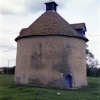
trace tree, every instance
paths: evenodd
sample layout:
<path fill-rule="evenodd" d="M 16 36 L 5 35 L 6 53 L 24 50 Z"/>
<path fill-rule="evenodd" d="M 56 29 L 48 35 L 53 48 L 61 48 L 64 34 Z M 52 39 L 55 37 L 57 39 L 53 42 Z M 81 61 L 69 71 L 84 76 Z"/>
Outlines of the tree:
<path fill-rule="evenodd" d="M 93 54 L 87 49 L 86 50 L 86 56 L 87 54 L 86 59 L 86 63 L 89 67 L 93 68 L 97 68 L 99 65 L 97 58 L 96 60 Z"/>
<path fill-rule="evenodd" d="M 86 58 L 87 72 L 87 76 L 100 77 L 100 68 L 98 68 L 99 64 L 97 58 L 96 60 L 94 56 L 87 48 L 86 50 L 86 56 L 87 54 Z"/>
<path fill-rule="evenodd" d="M 3 70 L 4 74 L 12 74 L 12 76 L 15 72 L 15 66 L 13 67 L 4 67 Z"/>

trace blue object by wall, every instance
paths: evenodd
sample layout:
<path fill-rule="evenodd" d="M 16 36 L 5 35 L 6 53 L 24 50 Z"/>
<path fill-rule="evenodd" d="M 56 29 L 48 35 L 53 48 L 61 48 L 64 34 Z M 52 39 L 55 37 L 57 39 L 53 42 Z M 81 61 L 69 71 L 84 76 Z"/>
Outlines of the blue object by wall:
<path fill-rule="evenodd" d="M 70 48 L 72 47 L 68 44 L 66 44 L 66 48 Z"/>
<path fill-rule="evenodd" d="M 72 86 L 72 79 L 71 75 L 66 75 L 66 88 L 71 88 Z"/>

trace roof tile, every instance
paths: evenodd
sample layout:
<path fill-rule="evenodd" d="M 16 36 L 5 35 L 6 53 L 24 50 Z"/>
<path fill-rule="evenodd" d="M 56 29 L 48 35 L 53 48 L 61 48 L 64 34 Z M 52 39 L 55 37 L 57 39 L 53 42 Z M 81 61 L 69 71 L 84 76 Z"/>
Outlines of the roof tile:
<path fill-rule="evenodd" d="M 21 38 L 31 36 L 36 36 L 43 35 L 41 36 L 48 35 L 62 35 L 75 37 L 82 38 L 87 41 L 89 40 L 84 36 L 80 34 L 76 31 L 75 30 L 71 25 L 56 12 L 51 10 L 52 11 L 48 11 L 44 13 L 34 22 L 27 28 L 21 30 L 20 35 L 15 39 L 16 41 Z"/>

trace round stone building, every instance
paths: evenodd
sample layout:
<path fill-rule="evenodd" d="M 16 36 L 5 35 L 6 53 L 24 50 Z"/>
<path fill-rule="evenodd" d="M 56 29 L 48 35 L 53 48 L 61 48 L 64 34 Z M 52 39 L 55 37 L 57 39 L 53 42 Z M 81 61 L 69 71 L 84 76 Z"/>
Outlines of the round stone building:
<path fill-rule="evenodd" d="M 17 43 L 17 56 L 16 60 L 15 77 L 14 81 L 18 84 L 23 84 L 37 86 L 44 87 L 48 87 L 67 88 L 73 88 L 85 86 L 87 85 L 86 68 L 86 43 L 88 40 L 85 36 L 86 27 L 84 23 L 70 24 L 58 14 L 56 10 L 58 5 L 53 1 L 52 1 L 44 3 L 46 4 L 46 12 L 44 13 L 34 22 L 27 28 L 22 29 L 19 36 L 15 39 Z"/>

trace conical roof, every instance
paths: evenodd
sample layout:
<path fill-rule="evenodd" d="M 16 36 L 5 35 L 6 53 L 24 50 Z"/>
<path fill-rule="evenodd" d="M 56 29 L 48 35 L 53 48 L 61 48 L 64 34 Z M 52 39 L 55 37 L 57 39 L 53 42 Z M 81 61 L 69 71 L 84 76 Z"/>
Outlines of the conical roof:
<path fill-rule="evenodd" d="M 75 30 L 70 24 L 59 15 L 56 11 L 50 10 L 48 11 L 47 11 L 44 13 L 34 22 L 27 28 L 21 30 L 20 34 L 15 40 L 17 41 L 18 39 L 32 36 L 42 36 L 55 35 L 66 36 L 71 37 L 75 37 L 83 39 L 86 41 L 88 41 L 88 40 L 87 38 L 76 31 Z"/>

